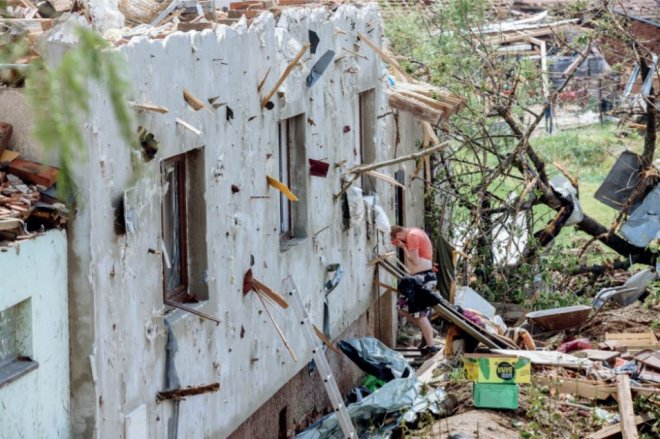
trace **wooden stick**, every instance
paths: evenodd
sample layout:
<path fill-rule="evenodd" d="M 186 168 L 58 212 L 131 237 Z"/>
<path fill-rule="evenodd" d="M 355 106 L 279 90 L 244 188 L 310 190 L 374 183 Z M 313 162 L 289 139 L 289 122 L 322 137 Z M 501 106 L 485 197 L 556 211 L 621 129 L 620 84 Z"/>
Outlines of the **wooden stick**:
<path fill-rule="evenodd" d="M 393 178 L 387 175 L 380 173 L 376 171 L 366 171 L 366 174 L 377 179 L 379 179 L 388 183 L 394 186 L 399 187 L 403 190 L 406 190 L 405 186 L 400 183 Z"/>
<path fill-rule="evenodd" d="M 316 334 L 323 343 L 331 350 L 336 353 L 341 355 L 342 353 L 332 342 L 316 325 L 313 325 L 313 328 Z"/>
<path fill-rule="evenodd" d="M 180 400 L 187 396 L 191 396 L 218 391 L 220 388 L 220 384 L 217 382 L 211 384 L 199 386 L 169 390 L 158 392 L 156 396 L 156 401 L 159 402 L 172 399 L 176 400 Z"/>
<path fill-rule="evenodd" d="M 282 340 L 285 346 L 292 358 L 294 362 L 298 362 L 297 356 L 289 344 L 288 341 L 281 330 L 277 323 L 273 317 L 262 296 L 257 293 L 257 295 L 262 303 L 263 306 L 266 312 L 274 326 L 278 334 Z"/>
<path fill-rule="evenodd" d="M 398 291 L 390 286 L 386 284 L 375 279 L 373 281 L 375 285 L 386 289 L 388 291 L 386 292 L 391 292 L 397 294 L 398 294 Z"/>
<path fill-rule="evenodd" d="M 147 103 L 129 102 L 129 105 L 141 111 L 154 112 L 160 113 L 164 114 L 170 111 L 165 107 L 157 105 Z"/>
<path fill-rule="evenodd" d="M 264 284 L 257 280 L 253 278 L 252 280 L 253 288 L 254 288 L 262 292 L 266 295 L 281 307 L 285 309 L 289 306 L 288 302 L 284 298 L 284 297 Z"/>
<path fill-rule="evenodd" d="M 256 293 L 255 294 L 261 295 L 264 299 L 267 305 L 272 306 L 271 310 L 275 311 L 277 313 L 286 320 L 288 318 L 284 312 L 277 303 L 273 301 L 270 297 L 264 294 L 260 291 L 255 289 L 252 290 Z"/>
<path fill-rule="evenodd" d="M 259 83 L 258 86 L 257 91 L 259 94 L 265 82 L 268 77 L 271 70 L 270 66 L 263 78 Z"/>
<path fill-rule="evenodd" d="M 195 127 L 179 118 L 175 118 L 175 122 L 183 127 L 188 130 L 192 132 L 198 136 L 202 136 L 202 131 L 196 128 Z"/>
<path fill-rule="evenodd" d="M 635 421 L 635 417 L 629 379 L 628 375 L 617 375 L 617 398 L 621 421 L 623 439 L 636 439 L 639 437 Z"/>
<path fill-rule="evenodd" d="M 373 43 L 373 42 L 362 33 L 358 32 L 358 38 L 362 41 L 379 55 L 381 59 L 391 65 L 394 70 L 403 78 L 408 82 L 412 82 L 412 77 L 409 76 L 398 63 L 398 62 Z"/>
<path fill-rule="evenodd" d="M 431 154 L 441 150 L 447 146 L 448 142 L 443 143 L 421 151 L 397 158 L 377 163 L 357 166 L 349 170 L 349 173 L 360 174 L 365 172 L 399 163 L 410 160 L 414 160 Z"/>
<path fill-rule="evenodd" d="M 206 319 L 210 320 L 214 322 L 218 325 L 222 323 L 220 319 L 216 317 L 198 310 L 194 308 L 189 307 L 181 303 L 176 302 L 169 300 L 165 300 L 164 302 L 166 305 L 174 307 L 190 313 Z"/>
<path fill-rule="evenodd" d="M 388 252 L 382 255 L 379 255 L 374 258 L 368 262 L 368 266 L 372 266 L 378 263 L 384 259 L 391 257 L 391 256 L 395 256 L 396 254 L 393 250 L 392 252 Z"/>
<path fill-rule="evenodd" d="M 269 101 L 296 66 L 299 61 L 310 46 L 310 43 L 306 43 L 299 51 L 294 58 L 288 65 L 269 93 L 261 100 L 261 107 L 264 108 Z"/>

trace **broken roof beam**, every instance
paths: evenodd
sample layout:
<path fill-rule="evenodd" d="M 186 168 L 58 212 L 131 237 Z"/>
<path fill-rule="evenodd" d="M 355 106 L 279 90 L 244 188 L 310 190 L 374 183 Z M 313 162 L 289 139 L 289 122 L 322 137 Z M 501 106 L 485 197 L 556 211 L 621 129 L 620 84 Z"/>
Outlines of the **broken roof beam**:
<path fill-rule="evenodd" d="M 387 91 L 389 105 L 393 108 L 411 113 L 420 119 L 435 125 L 437 124 L 449 115 L 441 109 L 428 105 L 427 102 L 406 95 L 393 88 Z"/>

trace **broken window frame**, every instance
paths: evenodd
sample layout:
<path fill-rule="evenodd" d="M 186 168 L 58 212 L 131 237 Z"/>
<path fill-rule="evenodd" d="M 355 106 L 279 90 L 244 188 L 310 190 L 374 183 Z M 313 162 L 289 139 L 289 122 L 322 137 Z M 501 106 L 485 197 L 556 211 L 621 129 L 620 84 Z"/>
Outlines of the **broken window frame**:
<path fill-rule="evenodd" d="M 32 326 L 31 317 L 32 313 L 31 309 L 31 297 L 4 309 L 0 309 L 0 387 L 14 381 L 38 367 L 38 363 L 31 358 L 31 348 Z"/>
<path fill-rule="evenodd" d="M 278 122 L 278 155 L 279 159 L 278 172 L 278 177 L 281 182 L 291 189 L 291 131 L 291 119 L 286 119 Z M 291 201 L 280 191 L 279 198 L 280 240 L 288 240 L 293 238 L 293 229 L 291 205 Z"/>
<path fill-rule="evenodd" d="M 376 150 L 374 138 L 376 122 L 375 101 L 375 89 L 373 88 L 357 94 L 358 135 L 360 160 L 360 164 L 369 164 L 376 162 Z M 361 176 L 361 186 L 363 191 L 363 195 L 369 195 L 375 193 L 376 185 L 374 179 L 364 172 Z"/>
<path fill-rule="evenodd" d="M 206 228 L 207 211 L 204 196 L 206 189 L 204 158 L 204 147 L 200 146 L 161 161 L 161 233 L 162 245 L 163 301 L 166 305 L 199 303 L 208 300 L 209 292 L 207 280 L 208 260 Z M 169 187 L 167 169 L 174 167 L 177 171 L 176 195 L 168 194 Z M 179 248 L 177 252 L 172 251 L 172 238 L 167 239 L 166 230 L 174 224 L 180 231 L 175 241 Z M 168 282 L 169 262 L 178 272 L 176 285 Z M 174 198 L 178 209 L 168 208 L 168 195 Z M 179 258 L 174 262 L 175 257 Z"/>
<path fill-rule="evenodd" d="M 280 250 L 284 251 L 303 239 L 307 237 L 308 216 L 307 211 L 307 193 L 309 185 L 309 167 L 306 148 L 306 121 L 305 112 L 279 121 L 277 128 L 278 142 L 278 161 L 279 181 L 286 185 L 299 201 L 292 202 L 284 194 L 280 193 L 279 198 Z"/>
<path fill-rule="evenodd" d="M 189 293 L 188 270 L 188 244 L 187 221 L 186 178 L 186 153 L 172 157 L 161 162 L 161 174 L 163 193 L 163 200 L 161 204 L 161 212 L 163 248 L 163 297 L 164 301 L 180 302 Z M 176 172 L 176 197 L 177 207 L 166 213 L 166 200 L 172 188 L 168 178 L 168 170 L 172 166 Z M 174 252 L 167 248 L 168 240 L 165 235 L 168 218 L 171 218 L 172 226 L 178 229 L 178 233 L 173 230 L 172 235 L 178 235 L 171 240 L 178 245 L 178 252 Z M 178 284 L 170 287 L 170 273 L 176 265 L 178 269 Z"/>

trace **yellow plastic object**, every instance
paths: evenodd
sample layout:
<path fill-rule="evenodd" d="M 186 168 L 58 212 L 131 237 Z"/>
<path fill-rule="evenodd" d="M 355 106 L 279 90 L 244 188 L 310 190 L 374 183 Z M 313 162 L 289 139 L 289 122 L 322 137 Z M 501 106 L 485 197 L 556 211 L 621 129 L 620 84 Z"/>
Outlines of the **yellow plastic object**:
<path fill-rule="evenodd" d="M 270 176 L 267 176 L 267 181 L 269 185 L 277 189 L 283 193 L 290 201 L 298 201 L 298 199 L 285 184 L 274 178 Z"/>
<path fill-rule="evenodd" d="M 508 383 L 529 384 L 531 380 L 531 364 L 529 359 L 521 357 L 515 357 L 492 354 L 464 354 L 464 366 L 466 378 L 477 383 L 490 383 L 497 384 Z"/>

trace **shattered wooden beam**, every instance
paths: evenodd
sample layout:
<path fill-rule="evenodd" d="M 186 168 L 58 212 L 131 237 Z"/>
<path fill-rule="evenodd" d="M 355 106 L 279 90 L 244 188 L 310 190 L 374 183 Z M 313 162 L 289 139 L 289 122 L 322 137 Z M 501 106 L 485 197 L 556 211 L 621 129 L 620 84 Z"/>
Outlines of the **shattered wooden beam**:
<path fill-rule="evenodd" d="M 426 103 L 397 92 L 396 90 L 391 89 L 387 91 L 389 105 L 393 108 L 410 113 L 422 120 L 435 125 L 445 118 L 445 113 L 441 110 L 430 106 Z"/>
<path fill-rule="evenodd" d="M 619 407 L 620 419 L 621 417 L 622 435 L 623 439 L 636 439 L 639 437 L 635 421 L 635 417 L 629 379 L 628 375 L 617 375 L 617 399 Z"/>
<path fill-rule="evenodd" d="M 193 396 L 201 394 L 215 392 L 220 389 L 220 384 L 217 382 L 211 384 L 170 390 L 158 392 L 156 396 L 156 401 L 160 402 L 173 399 L 176 400 L 180 400 L 188 396 Z"/>
<path fill-rule="evenodd" d="M 264 108 L 269 101 L 296 66 L 304 54 L 311 45 L 307 42 L 299 51 L 291 62 L 287 66 L 273 87 L 270 91 L 261 101 L 261 107 Z"/>

